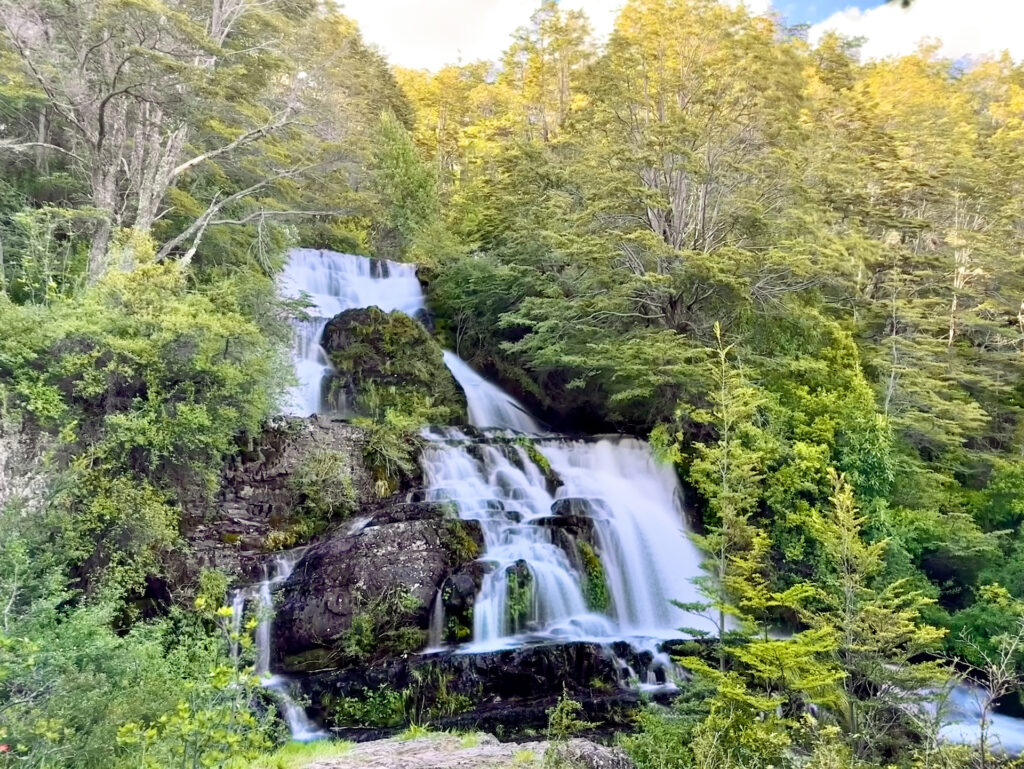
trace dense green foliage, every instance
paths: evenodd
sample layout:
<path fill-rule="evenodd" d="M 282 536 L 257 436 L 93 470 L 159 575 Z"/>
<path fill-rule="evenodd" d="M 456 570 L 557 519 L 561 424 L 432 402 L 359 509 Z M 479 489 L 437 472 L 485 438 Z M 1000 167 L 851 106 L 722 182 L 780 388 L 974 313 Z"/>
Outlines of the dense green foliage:
<path fill-rule="evenodd" d="M 949 675 L 920 655 L 949 654 L 972 662 L 980 679 L 1017 636 L 1024 589 L 1018 577 L 1023 327 L 1021 323 L 1024 180 L 1024 70 L 1006 57 L 956 67 L 927 47 L 905 58 L 861 64 L 846 41 L 828 36 L 814 48 L 773 21 L 713 0 L 634 0 L 625 4 L 609 42 L 595 46 L 580 15 L 545 2 L 494 69 L 477 64 L 398 74 L 419 115 L 413 136 L 437 168 L 444 216 L 465 249 L 430 270 L 430 296 L 442 333 L 461 356 L 497 377 L 558 427 L 640 431 L 677 469 L 698 500 L 707 573 L 700 586 L 705 602 L 686 607 L 708 615 L 724 637 L 716 666 L 689 659 L 718 691 L 686 751 L 672 754 L 681 765 L 777 766 L 794 754 L 847 756 L 841 761 L 934 760 L 934 728 L 908 717 L 916 693 Z M 671 719 L 644 727 L 670 741 L 678 731 Z M 770 641 L 770 628 L 781 624 L 797 631 L 790 642 Z M 648 766 L 660 766 L 668 748 L 647 742 Z M 803 719 L 813 703 L 821 720 L 811 729 Z"/>
<path fill-rule="evenodd" d="M 927 47 L 905 58 L 859 63 L 849 42 L 828 36 L 814 48 L 772 20 L 714 0 L 629 0 L 609 41 L 596 46 L 584 15 L 545 1 L 498 61 L 394 74 L 348 19 L 305 0 L 88 0 L 0 0 L 0 102 L 6 137 L 0 144 L 0 690 L 0 767 L 191 767 L 240 765 L 278 737 L 251 674 L 251 626 L 235 638 L 222 574 L 170 580 L 171 565 L 186 558 L 185 527 L 214 498 L 225 461 L 257 432 L 287 384 L 286 325 L 303 303 L 279 301 L 272 287 L 286 248 L 295 243 L 418 261 L 442 338 L 464 358 L 498 378 L 556 426 L 647 434 L 695 498 L 706 570 L 695 605 L 719 630 L 706 653 L 683 658 L 697 680 L 671 710 L 645 710 L 626 745 L 639 767 L 987 766 L 990 750 L 944 747 L 917 700 L 947 679 L 953 659 L 990 687 L 994 697 L 1015 694 L 1024 674 L 1024 377 L 1024 271 L 1024 70 L 1007 58 L 952 64 Z M 390 372 L 398 348 L 435 345 L 418 325 L 377 313 L 392 348 L 347 345 L 334 362 L 358 380 L 368 463 L 382 497 L 415 474 L 416 433 L 426 421 L 459 421 L 457 397 L 436 397 L 432 368 Z M 426 640 L 404 620 L 421 606 L 397 591 L 364 605 L 334 655 L 355 663 L 418 650 Z M 316 456 L 294 479 L 301 515 L 263 544 L 290 547 L 351 512 L 355 494 L 335 458 Z M 421 722 L 467 705 L 434 681 L 429 691 L 377 692 L 335 703 L 339 719 L 352 723 Z M 508 571 L 510 627 L 522 626 L 534 588 L 523 569 Z M 598 610 L 609 600 L 599 558 L 581 546 L 588 601 Z M 552 711 L 552 736 L 561 739 L 580 727 L 579 708 L 567 698 Z M 458 528 L 454 544 L 469 559 L 477 545 Z M 395 372 L 416 380 L 412 391 L 386 378 Z"/>
<path fill-rule="evenodd" d="M 0 745 L 0 765 L 65 768 L 242 766 L 280 737 L 272 706 L 251 675 L 251 624 L 234 638 L 225 575 L 188 568 L 187 522 L 202 515 L 216 495 L 224 463 L 259 431 L 288 381 L 288 319 L 301 308 L 278 300 L 273 285 L 286 248 L 299 243 L 366 253 L 387 246 L 413 219 L 387 207 L 395 168 L 383 162 L 400 142 L 413 113 L 381 55 L 363 43 L 353 22 L 303 1 L 216 0 L 209 3 L 107 0 L 73 3 L 0 0 L 0 107 L 6 124 L 0 150 L 0 546 Z M 321 456 L 295 475 L 297 514 L 289 530 L 272 532 L 268 549 L 292 545 L 352 510 L 354 490 L 329 456 Z"/>

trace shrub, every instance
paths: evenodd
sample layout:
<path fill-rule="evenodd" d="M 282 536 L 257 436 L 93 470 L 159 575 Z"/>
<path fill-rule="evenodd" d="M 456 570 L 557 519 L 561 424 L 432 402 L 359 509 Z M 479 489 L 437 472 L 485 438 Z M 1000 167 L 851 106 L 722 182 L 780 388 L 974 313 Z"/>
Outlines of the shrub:
<path fill-rule="evenodd" d="M 562 695 L 555 706 L 547 710 L 548 720 L 548 727 L 547 731 L 549 740 L 564 740 L 596 727 L 598 724 L 584 720 L 580 717 L 584 712 L 583 704 L 569 696 L 568 690 L 564 690 Z"/>
<path fill-rule="evenodd" d="M 357 500 L 354 486 L 348 470 L 348 459 L 341 451 L 319 450 L 310 455 L 297 467 L 290 480 L 290 489 L 298 500 L 297 511 L 316 519 L 344 518 L 355 510 Z"/>
<path fill-rule="evenodd" d="M 414 615 L 421 607 L 420 601 L 405 588 L 392 587 L 373 599 L 365 600 L 353 617 L 351 626 L 338 642 L 338 650 L 352 663 L 363 663 L 380 656 L 397 656 L 421 649 L 426 641 L 425 631 L 414 624 Z"/>

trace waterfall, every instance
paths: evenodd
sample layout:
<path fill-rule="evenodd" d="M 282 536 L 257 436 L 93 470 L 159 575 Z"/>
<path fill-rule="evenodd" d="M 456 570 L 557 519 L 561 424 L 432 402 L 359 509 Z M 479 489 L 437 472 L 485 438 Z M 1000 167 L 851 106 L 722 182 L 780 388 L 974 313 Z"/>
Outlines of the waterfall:
<path fill-rule="evenodd" d="M 305 416 L 324 411 L 323 380 L 332 368 L 319 342 L 328 320 L 347 309 L 375 306 L 384 311 L 398 310 L 414 316 L 425 310 L 424 299 L 413 265 L 312 249 L 293 249 L 278 282 L 282 296 L 293 299 L 305 298 L 310 304 L 306 311 L 308 318 L 294 321 L 294 336 L 293 361 L 298 384 L 289 390 L 284 411 L 290 415 Z"/>
<path fill-rule="evenodd" d="M 668 634 L 676 636 L 683 625 L 711 631 L 710 623 L 673 607 L 672 600 L 688 603 L 702 600 L 692 581 L 701 575 L 701 555 L 686 534 L 687 528 L 681 502 L 681 493 L 674 469 L 655 460 L 647 443 L 631 438 L 542 442 L 538 446 L 564 484 L 557 492 L 557 498 L 589 500 L 619 631 L 627 635 L 659 637 Z"/>
<path fill-rule="evenodd" d="M 466 394 L 470 423 L 486 431 L 481 442 L 453 430 L 426 431 L 429 443 L 422 456 L 427 499 L 452 502 L 463 519 L 479 521 L 484 533 L 483 561 L 488 568 L 474 606 L 473 648 L 492 648 L 545 639 L 675 638 L 681 626 L 708 626 L 673 607 L 670 600 L 693 601 L 697 597 L 691 580 L 700 574 L 700 556 L 688 539 L 674 470 L 656 462 L 645 442 L 633 439 L 565 440 L 547 434 L 522 404 L 476 372 L 451 351 L 444 352 L 444 361 Z M 321 381 L 328 368 L 318 340 L 329 318 L 345 309 L 371 306 L 418 315 L 426 306 L 413 266 L 324 251 L 295 249 L 281 280 L 283 294 L 311 300 L 310 320 L 298 324 L 295 357 L 299 386 L 293 393 L 293 414 L 321 410 Z M 553 506 L 559 501 L 581 508 L 592 523 L 612 605 L 604 613 L 588 609 L 577 555 L 559 534 Z M 562 481 L 561 489 L 550 488 L 550 479 L 531 453 L 511 440 L 508 431 L 536 436 L 536 448 Z"/>
<path fill-rule="evenodd" d="M 474 438 L 454 428 L 427 428 L 423 434 L 429 443 L 421 455 L 428 500 L 451 502 L 462 519 L 478 521 L 483 532 L 485 573 L 474 606 L 472 640 L 458 650 L 473 651 L 547 641 L 584 640 L 608 643 L 624 640 L 636 650 L 650 652 L 650 660 L 634 675 L 640 688 L 661 688 L 673 663 L 659 647 L 658 640 L 681 635 L 680 627 L 714 631 L 710 620 L 674 608 L 672 600 L 687 603 L 700 599 L 692 580 L 701 575 L 699 553 L 688 537 L 679 484 L 672 468 L 657 461 L 645 441 L 624 437 L 569 439 L 547 433 L 521 403 L 484 378 L 452 352 L 446 350 L 443 360 L 466 394 L 470 422 L 481 431 Z M 426 306 L 414 266 L 325 251 L 295 249 L 279 282 L 283 296 L 309 301 L 308 319 L 296 322 L 294 358 L 298 385 L 290 391 L 287 412 L 301 416 L 328 410 L 321 394 L 330 367 L 319 340 L 329 319 L 343 310 L 372 306 L 420 317 Z M 281 557 L 260 584 L 234 596 L 236 630 L 240 629 L 245 601 L 256 600 L 262 614 L 256 636 L 256 669 L 264 686 L 273 691 L 296 740 L 323 737 L 290 695 L 288 679 L 269 673 L 273 588 L 289 576 L 295 560 Z M 947 741 L 977 743 L 981 711 L 977 689 L 961 685 L 952 689 L 940 736 Z M 603 568 L 609 602 L 600 612 L 588 609 L 583 586 L 588 578 L 566 527 L 585 521 Z M 1024 728 L 1019 720 L 996 714 L 990 717 L 990 740 L 1012 754 L 1024 750 Z M 430 647 L 440 645 L 445 617 L 440 590 L 431 609 Z M 367 518 L 353 520 L 353 532 L 365 525 Z"/>
<path fill-rule="evenodd" d="M 700 575 L 699 555 L 687 536 L 677 480 L 672 469 L 656 462 L 645 442 L 624 438 L 589 441 L 541 437 L 535 445 L 564 484 L 552 493 L 546 475 L 523 447 L 515 443 L 461 440 L 449 433 L 446 440 L 429 444 L 422 456 L 428 499 L 453 502 L 463 519 L 479 521 L 484 535 L 483 561 L 489 566 L 474 607 L 473 649 L 509 646 L 532 639 L 597 640 L 678 637 L 681 626 L 711 628 L 707 621 L 676 609 L 670 601 L 690 602 L 698 598 L 691 579 Z M 588 611 L 581 586 L 582 578 L 571 557 L 552 537 L 558 520 L 552 510 L 560 499 L 586 512 L 593 523 L 612 605 L 607 615 Z M 525 621 L 515 628 L 509 593 L 516 565 L 525 564 L 531 583 Z"/>
<path fill-rule="evenodd" d="M 475 426 L 483 428 L 504 428 L 523 433 L 538 434 L 542 432 L 541 428 L 525 408 L 517 401 L 499 388 L 482 377 L 451 351 L 444 351 L 444 362 L 466 394 L 470 422 Z"/>
<path fill-rule="evenodd" d="M 545 624 L 553 635 L 581 636 L 583 631 L 573 632 L 570 626 L 581 623 L 598 633 L 606 623 L 601 618 L 588 614 L 579 581 L 566 553 L 552 542 L 550 529 L 537 525 L 539 521 L 550 518 L 553 498 L 545 487 L 545 478 L 520 446 L 476 444 L 469 442 L 452 441 L 428 446 L 422 456 L 428 499 L 454 502 L 462 519 L 479 521 L 484 535 L 484 552 L 482 558 L 490 567 L 474 606 L 473 640 L 479 648 L 506 645 L 514 634 L 508 615 L 508 571 L 521 561 L 525 562 L 532 578 L 530 619 Z M 539 623 L 535 630 L 545 629 Z"/>
<path fill-rule="evenodd" d="M 272 593 L 275 586 L 288 579 L 302 552 L 286 555 L 279 555 L 267 569 L 263 580 L 252 588 L 236 591 L 232 599 L 232 614 L 233 630 L 237 635 L 241 630 L 246 603 L 254 602 L 258 623 L 255 636 L 254 652 L 255 656 L 254 674 L 259 677 L 261 686 L 271 691 L 281 710 L 281 714 L 288 726 L 293 740 L 304 742 L 325 738 L 329 735 L 316 727 L 306 714 L 305 709 L 292 698 L 289 680 L 283 676 L 270 674 L 271 631 L 274 609 Z M 232 657 L 238 660 L 238 642 L 232 642 Z"/>

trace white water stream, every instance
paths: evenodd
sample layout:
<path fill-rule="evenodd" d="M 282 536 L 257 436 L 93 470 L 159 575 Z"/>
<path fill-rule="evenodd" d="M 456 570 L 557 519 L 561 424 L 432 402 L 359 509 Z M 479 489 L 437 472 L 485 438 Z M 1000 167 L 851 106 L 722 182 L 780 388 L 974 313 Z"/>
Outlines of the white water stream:
<path fill-rule="evenodd" d="M 520 403 L 478 374 L 452 352 L 445 352 L 443 360 L 466 393 L 471 424 L 486 432 L 477 440 L 455 429 L 425 431 L 430 443 L 421 457 L 429 499 L 453 502 L 461 518 L 481 522 L 487 571 L 474 607 L 473 638 L 460 652 L 500 648 L 547 640 L 629 641 L 638 648 L 656 651 L 656 640 L 681 636 L 680 627 L 711 629 L 708 621 L 673 607 L 672 600 L 691 602 L 699 598 L 692 580 L 701 574 L 699 553 L 688 538 L 678 482 L 673 469 L 656 461 L 647 443 L 633 438 L 568 439 L 548 434 Z M 302 415 L 324 411 L 323 381 L 330 368 L 319 342 L 327 320 L 345 309 L 374 306 L 386 311 L 399 310 L 415 316 L 425 311 L 424 298 L 413 266 L 324 251 L 295 249 L 280 281 L 283 295 L 310 299 L 309 320 L 296 323 L 295 369 L 300 384 L 290 392 L 287 413 Z M 612 604 L 604 614 L 588 610 L 581 585 L 584 579 L 570 554 L 556 543 L 552 533 L 552 505 L 581 510 L 592 522 Z M 287 680 L 269 674 L 270 619 L 257 632 L 257 671 L 277 694 L 297 740 L 321 736 L 287 694 Z M 946 740 L 976 742 L 978 715 L 968 688 L 960 687 L 952 693 L 955 706 L 942 733 Z M 525 612 L 511 617 L 508 572 L 525 567 L 532 583 Z M 1024 747 L 1024 731 L 1019 720 L 998 716 L 992 722 L 994 737 L 1010 751 Z M 256 588 L 260 606 L 271 607 L 272 586 L 286 578 L 293 564 L 279 561 L 276 572 Z M 515 434 L 527 435 L 561 483 L 553 490 L 544 472 Z M 440 600 L 434 600 L 431 645 L 437 645 L 444 618 Z M 664 664 L 665 654 L 655 655 Z"/>
<path fill-rule="evenodd" d="M 293 360 L 299 384 L 289 390 L 284 412 L 298 416 L 308 416 L 326 410 L 322 389 L 325 376 L 332 369 L 320 344 L 323 330 L 330 319 L 344 310 L 374 306 L 388 312 L 398 310 L 414 316 L 424 308 L 424 299 L 413 265 L 392 262 L 311 249 L 293 249 L 280 278 L 280 289 L 283 296 L 294 299 L 306 298 L 310 304 L 306 311 L 308 319 L 294 321 L 295 341 Z"/>
<path fill-rule="evenodd" d="M 304 742 L 325 738 L 329 735 L 318 728 L 308 717 L 304 708 L 292 698 L 290 681 L 284 677 L 270 673 L 271 630 L 274 611 L 273 588 L 288 579 L 302 554 L 279 555 L 270 566 L 261 582 L 248 589 L 236 591 L 232 600 L 233 633 L 238 636 L 242 630 L 246 606 L 252 604 L 258 621 L 254 646 L 255 658 L 253 671 L 263 687 L 273 692 L 283 717 L 288 725 L 293 740 Z M 233 643 L 232 653 L 236 658 L 239 653 L 237 643 Z"/>

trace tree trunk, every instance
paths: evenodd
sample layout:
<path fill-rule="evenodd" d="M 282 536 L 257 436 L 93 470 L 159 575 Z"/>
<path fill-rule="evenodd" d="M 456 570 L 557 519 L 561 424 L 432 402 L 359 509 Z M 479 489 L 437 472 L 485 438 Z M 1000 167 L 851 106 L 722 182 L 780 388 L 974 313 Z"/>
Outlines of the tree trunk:
<path fill-rule="evenodd" d="M 98 223 L 93 236 L 89 258 L 87 280 L 90 285 L 96 283 L 106 270 L 107 266 L 107 253 L 112 231 L 111 219 L 105 215 Z"/>

